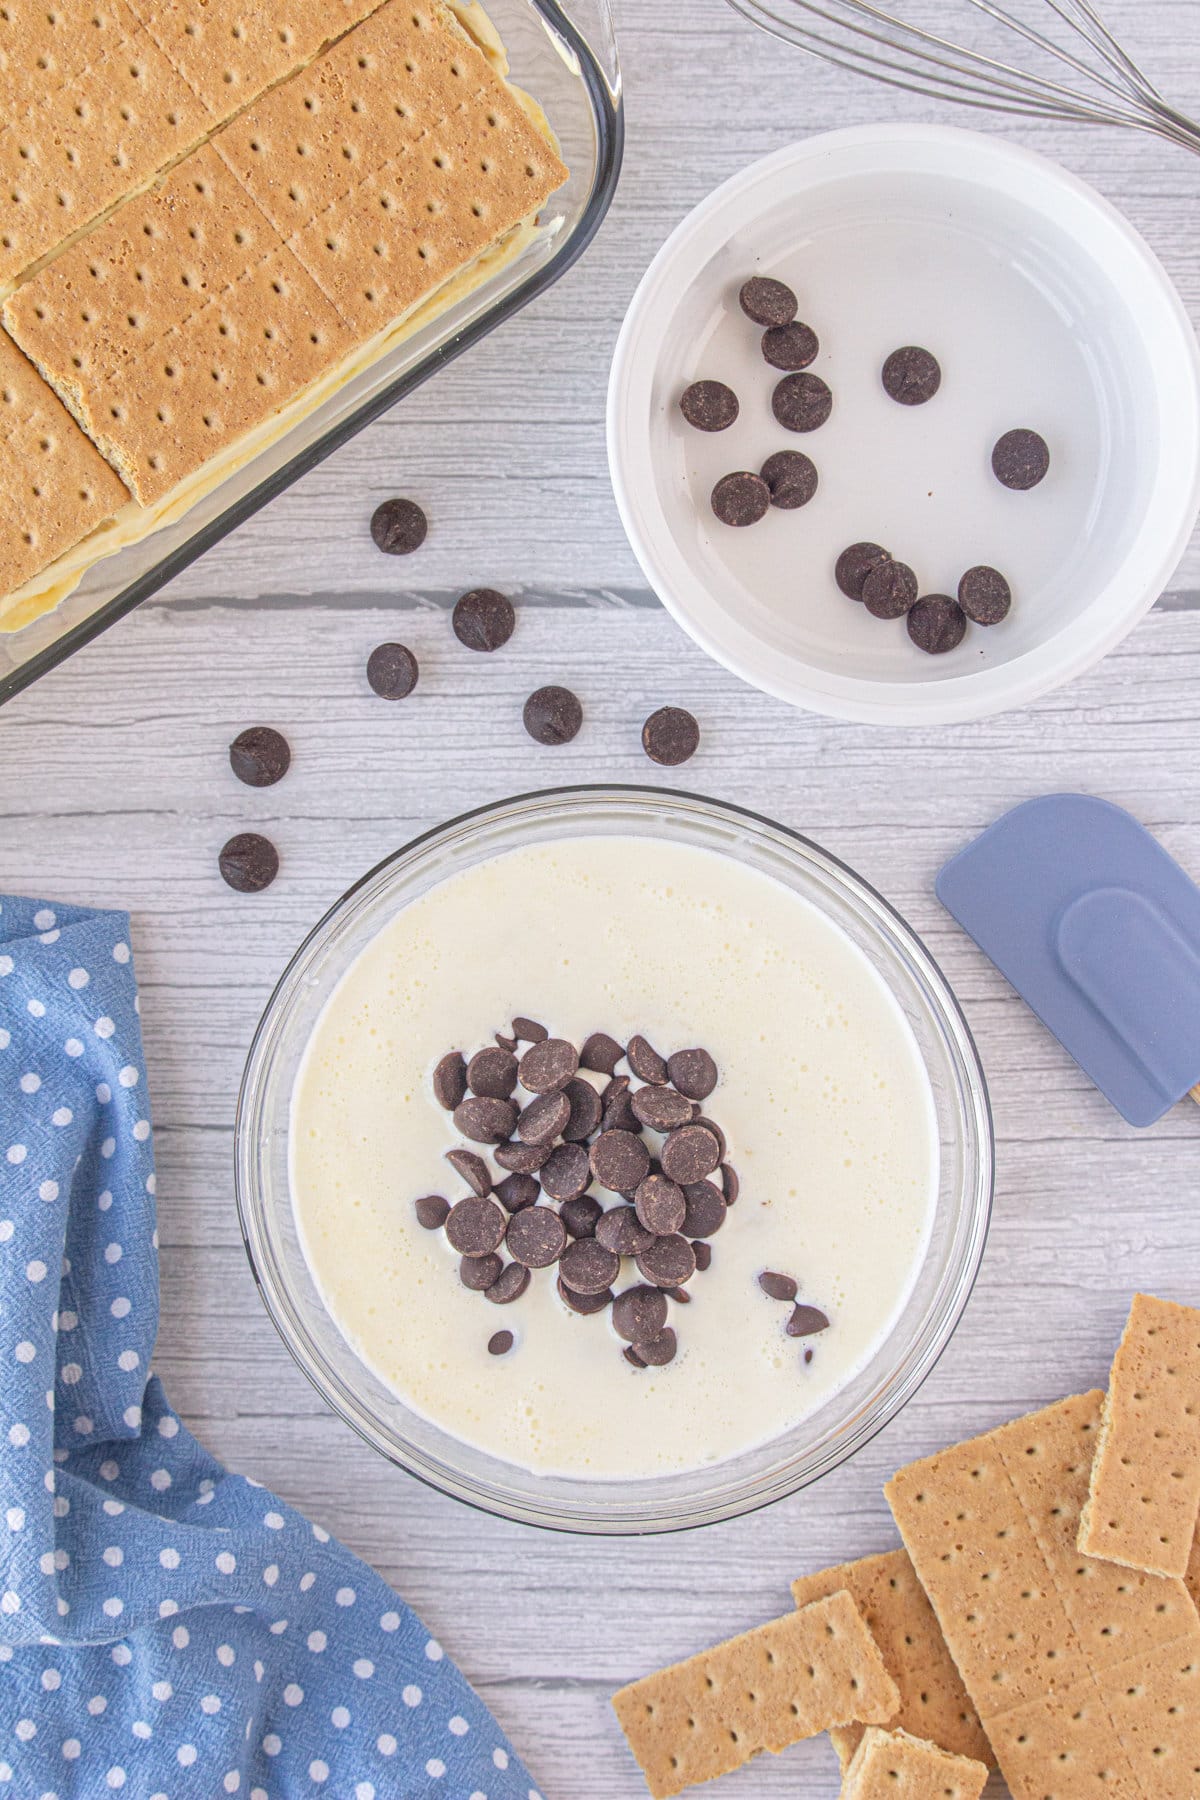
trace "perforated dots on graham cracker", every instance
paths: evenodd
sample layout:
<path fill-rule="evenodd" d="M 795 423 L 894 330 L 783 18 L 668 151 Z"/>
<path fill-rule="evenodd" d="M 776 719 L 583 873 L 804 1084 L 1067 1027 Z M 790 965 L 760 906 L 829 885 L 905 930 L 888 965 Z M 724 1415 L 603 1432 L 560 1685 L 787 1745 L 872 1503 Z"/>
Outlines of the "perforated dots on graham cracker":
<path fill-rule="evenodd" d="M 800 1608 L 841 1589 L 848 1591 L 858 1606 L 900 1694 L 900 1705 L 892 1725 L 953 1753 L 989 1764 L 994 1761 L 988 1741 L 906 1551 L 900 1549 L 803 1576 L 792 1584 L 793 1599 Z M 829 1734 L 844 1770 L 849 1763 L 864 1732 L 861 1724 L 833 1728 Z"/>
<path fill-rule="evenodd" d="M 1182 1577 L 1187 1570 L 1200 1509 L 1200 1311 L 1140 1294 L 1135 1298 L 1112 1368 L 1090 1480 L 1089 1496 L 1079 1527 L 1078 1547 L 1089 1555 L 1151 1573 Z"/>
<path fill-rule="evenodd" d="M 63 407 L 57 397 L 7 337 L 0 332 L 0 434 L 5 446 L 0 485 L 0 594 L 18 586 L 118 510 L 129 498 L 124 486 Z"/>
<path fill-rule="evenodd" d="M 734 1770 L 764 1750 L 777 1753 L 791 1744 L 853 1719 L 882 1724 L 894 1714 L 900 1698 L 850 1594 L 842 1591 L 621 1689 L 613 1698 L 614 1709 L 654 1800 L 666 1800 L 688 1786 Z"/>
<path fill-rule="evenodd" d="M 988 1769 L 982 1762 L 948 1753 L 936 1744 L 924 1741 L 895 1726 L 888 1730 L 873 1726 L 866 1728 L 851 1763 L 846 1770 L 841 1800 L 978 1800 L 988 1779 Z"/>

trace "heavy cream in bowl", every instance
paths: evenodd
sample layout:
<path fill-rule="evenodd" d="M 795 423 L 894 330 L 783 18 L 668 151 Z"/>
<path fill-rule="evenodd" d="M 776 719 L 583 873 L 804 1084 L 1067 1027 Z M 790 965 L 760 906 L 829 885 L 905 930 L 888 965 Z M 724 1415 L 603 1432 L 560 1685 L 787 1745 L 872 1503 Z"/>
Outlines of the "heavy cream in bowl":
<path fill-rule="evenodd" d="M 621 831 L 522 843 L 459 868 L 401 905 L 357 952 L 316 1014 L 291 1087 L 287 1166 L 297 1235 L 317 1294 L 352 1353 L 408 1409 L 462 1445 L 530 1474 L 582 1482 L 638 1482 L 718 1465 L 786 1436 L 861 1375 L 902 1318 L 927 1256 L 939 1195 L 938 1121 L 929 1074 L 908 1019 L 874 964 L 825 911 L 759 867 L 695 843 Z M 553 1269 L 536 1270 L 523 1297 L 503 1307 L 464 1287 L 446 1234 L 419 1226 L 413 1203 L 431 1191 L 456 1201 L 468 1191 L 444 1156 L 464 1141 L 432 1094 L 432 1071 L 448 1049 L 471 1053 L 507 1030 L 514 1015 L 532 1017 L 577 1046 L 598 1030 L 625 1042 L 639 1032 L 663 1053 L 699 1045 L 711 1052 L 721 1076 L 703 1111 L 723 1129 L 741 1192 L 711 1242 L 712 1266 L 688 1282 L 689 1302 L 668 1302 L 679 1353 L 665 1368 L 632 1368 L 607 1312 L 581 1317 L 559 1298 Z M 757 1280 L 764 1270 L 794 1275 L 800 1298 L 828 1314 L 830 1329 L 805 1340 L 785 1334 L 790 1307 L 768 1298 Z M 489 1355 L 488 1339 L 501 1329 L 515 1336 L 507 1355 Z M 616 1291 L 642 1279 L 626 1260 Z M 594 1183 L 590 1191 L 606 1207 L 622 1201 Z"/>

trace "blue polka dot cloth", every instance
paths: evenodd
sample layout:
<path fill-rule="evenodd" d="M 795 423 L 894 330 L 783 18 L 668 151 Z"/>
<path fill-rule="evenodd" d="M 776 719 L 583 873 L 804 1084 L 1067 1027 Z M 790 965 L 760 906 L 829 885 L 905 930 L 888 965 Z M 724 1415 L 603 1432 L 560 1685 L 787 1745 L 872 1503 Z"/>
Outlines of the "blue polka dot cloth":
<path fill-rule="evenodd" d="M 117 1790 L 141 1800 L 474 1800 L 539 1800 L 531 1779 L 487 1711 L 417 1618 L 365 1564 L 256 1483 L 225 1471 L 186 1430 L 148 1369 L 157 1331 L 158 1285 L 154 1165 L 128 916 L 2 897 L 0 916 L 0 1800 L 95 1800 Z"/>

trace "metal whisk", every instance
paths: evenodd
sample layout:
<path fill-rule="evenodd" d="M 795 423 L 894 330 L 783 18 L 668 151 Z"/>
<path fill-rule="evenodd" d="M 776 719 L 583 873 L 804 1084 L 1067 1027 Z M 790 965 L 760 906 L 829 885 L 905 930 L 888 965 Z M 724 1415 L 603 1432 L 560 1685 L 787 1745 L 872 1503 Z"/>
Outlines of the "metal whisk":
<path fill-rule="evenodd" d="M 1146 131 L 1200 154 L 1200 125 L 1168 103 L 1114 36 L 1089 0 L 1033 0 L 1038 11 L 1050 11 L 1065 28 L 1062 43 L 997 0 L 958 0 L 962 4 L 1013 33 L 1050 62 L 1052 72 L 1038 73 L 985 51 L 971 49 L 864 0 L 728 0 L 737 11 L 773 35 L 835 65 L 915 93 L 1015 115 L 1116 125 Z"/>

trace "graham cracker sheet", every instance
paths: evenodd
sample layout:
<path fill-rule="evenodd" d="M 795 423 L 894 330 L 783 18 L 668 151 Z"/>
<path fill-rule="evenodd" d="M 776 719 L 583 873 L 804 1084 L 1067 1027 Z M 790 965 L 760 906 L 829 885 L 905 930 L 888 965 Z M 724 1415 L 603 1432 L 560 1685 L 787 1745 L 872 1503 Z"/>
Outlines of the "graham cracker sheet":
<path fill-rule="evenodd" d="M 116 512 L 129 499 L 123 484 L 67 412 L 56 395 L 7 336 L 0 331 L 0 429 L 6 451 L 0 469 L 0 593 L 15 587 Z"/>
<path fill-rule="evenodd" d="M 1137 1293 L 1112 1366 L 1078 1539 L 1080 1551 L 1132 1568 L 1176 1578 L 1186 1575 L 1200 1511 L 1200 1311 Z"/>
<path fill-rule="evenodd" d="M 1200 1780 L 1200 1620 L 1182 1582 L 1137 1572 L 1081 1555 L 1075 1544 L 1099 1428 L 1102 1394 L 1093 1392 L 1058 1404 L 901 1470 L 885 1489 L 899 1529 L 1015 1800 L 1075 1800 L 1075 1796 L 1136 1796 L 1138 1800 L 1197 1800 Z"/>
<path fill-rule="evenodd" d="M 764 1750 L 777 1753 L 793 1743 L 854 1720 L 884 1724 L 896 1711 L 900 1697 L 852 1597 L 844 1590 L 623 1688 L 613 1698 L 613 1707 L 654 1800 L 667 1800 L 687 1787 L 730 1772 Z"/>
<path fill-rule="evenodd" d="M 844 1773 L 841 1800 L 979 1800 L 990 1774 L 985 1763 L 946 1752 L 936 1744 L 924 1741 L 899 1728 L 883 1729 L 872 1725 L 866 1728 L 852 1761 Z"/>
<path fill-rule="evenodd" d="M 900 1705 L 891 1726 L 940 1746 L 943 1750 L 993 1766 L 995 1758 L 907 1552 L 899 1549 L 803 1576 L 791 1584 L 795 1604 L 800 1608 L 844 1588 L 858 1606 L 900 1694 Z M 857 1724 L 831 1728 L 830 1737 L 844 1772 L 849 1764 L 865 1731 Z"/>

